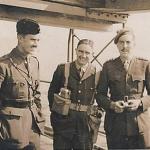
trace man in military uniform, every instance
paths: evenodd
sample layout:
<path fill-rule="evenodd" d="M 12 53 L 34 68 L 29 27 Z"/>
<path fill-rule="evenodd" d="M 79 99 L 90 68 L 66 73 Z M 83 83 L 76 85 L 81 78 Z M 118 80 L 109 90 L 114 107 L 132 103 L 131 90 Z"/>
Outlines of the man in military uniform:
<path fill-rule="evenodd" d="M 115 59 L 107 61 L 103 66 L 101 74 L 99 83 L 97 96 L 96 96 L 98 104 L 103 107 L 106 111 L 104 126 L 106 132 L 107 144 L 109 149 L 141 149 L 150 148 L 150 118 L 148 113 L 148 109 L 150 106 L 150 66 L 149 61 L 144 59 L 133 56 L 135 41 L 135 37 L 132 29 L 124 28 L 118 32 L 115 38 L 114 43 L 116 44 L 120 54 L 120 56 Z M 146 87 L 147 93 L 146 97 L 143 94 L 143 92 Z M 109 88 L 109 94 L 107 93 Z"/>
<path fill-rule="evenodd" d="M 87 39 L 84 39 L 80 40 L 77 46 L 76 52 L 77 58 L 75 61 L 70 63 L 70 68 L 68 82 L 67 89 L 71 91 L 71 93 L 70 97 L 71 103 L 69 113 L 67 116 L 64 116 L 54 111 L 53 111 L 52 107 L 54 99 L 54 93 L 59 93 L 60 89 L 64 87 L 65 78 L 64 73 L 65 64 L 58 65 L 57 69 L 54 73 L 53 78 L 51 84 L 49 88 L 48 95 L 49 102 L 51 113 L 51 124 L 53 128 L 54 133 L 53 138 L 53 144 L 54 150 L 58 150 L 59 149 L 63 150 L 70 149 L 91 150 L 92 148 L 92 138 L 88 122 L 88 119 L 87 110 L 91 103 L 93 98 L 94 98 L 95 88 L 95 76 L 96 72 L 95 67 L 91 66 L 90 60 L 92 55 L 93 47 L 93 41 Z"/>
<path fill-rule="evenodd" d="M 8 54 L 0 58 L 0 148 L 5 150 L 10 149 L 18 150 L 16 149 L 33 149 L 40 150 L 40 135 L 43 129 L 44 121 L 41 111 L 40 95 L 39 88 L 39 63 L 36 57 L 32 56 L 32 53 L 36 50 L 39 39 L 39 35 L 40 29 L 39 24 L 33 20 L 29 19 L 22 19 L 18 21 L 16 26 L 17 32 L 18 45 Z"/>

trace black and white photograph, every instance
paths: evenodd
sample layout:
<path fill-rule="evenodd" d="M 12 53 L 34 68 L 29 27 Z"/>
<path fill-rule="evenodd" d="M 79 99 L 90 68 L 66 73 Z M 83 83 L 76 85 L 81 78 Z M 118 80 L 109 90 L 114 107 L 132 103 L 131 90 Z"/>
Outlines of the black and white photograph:
<path fill-rule="evenodd" d="M 150 50 L 150 0 L 47 0 L 0 0 L 0 150 L 83 150 L 150 149 Z"/>

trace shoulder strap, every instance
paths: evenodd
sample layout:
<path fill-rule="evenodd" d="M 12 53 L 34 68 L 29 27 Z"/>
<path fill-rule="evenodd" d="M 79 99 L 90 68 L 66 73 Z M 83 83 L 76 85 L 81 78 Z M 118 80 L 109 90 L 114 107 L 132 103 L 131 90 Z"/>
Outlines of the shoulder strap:
<path fill-rule="evenodd" d="M 23 73 L 27 74 L 23 71 L 23 70 L 16 66 L 18 65 L 14 64 L 13 60 L 11 59 L 13 58 L 9 58 L 9 59 L 12 64 L 20 74 L 26 81 L 29 88 L 31 88 L 33 92 L 35 92 L 33 88 L 33 86 L 30 82 L 24 75 Z"/>
<path fill-rule="evenodd" d="M 96 91 L 98 83 L 100 76 L 100 71 L 96 72 L 96 67 L 95 69 L 95 90 L 92 97 L 90 104 L 93 105 L 95 96 L 95 93 L 98 91 Z"/>
<path fill-rule="evenodd" d="M 97 73 L 96 71 L 95 78 L 95 89 L 97 86 L 99 81 L 100 75 L 100 71 L 98 71 Z"/>
<path fill-rule="evenodd" d="M 64 72 L 65 80 L 64 87 L 67 88 L 69 75 L 70 69 L 70 63 L 66 63 L 65 66 Z"/>

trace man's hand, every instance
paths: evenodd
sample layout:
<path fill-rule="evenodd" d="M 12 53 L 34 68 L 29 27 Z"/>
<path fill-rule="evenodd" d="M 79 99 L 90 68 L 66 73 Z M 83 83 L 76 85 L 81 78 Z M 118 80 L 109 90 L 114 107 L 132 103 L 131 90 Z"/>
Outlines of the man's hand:
<path fill-rule="evenodd" d="M 116 112 L 117 113 L 122 113 L 124 110 L 125 106 L 125 102 L 123 101 L 119 101 L 113 102 L 113 100 L 110 104 L 110 108 Z"/>
<path fill-rule="evenodd" d="M 139 106 L 142 106 L 142 101 L 139 99 L 135 99 L 131 100 L 128 100 L 128 104 L 126 108 L 127 108 L 128 111 L 133 111 L 137 110 Z"/>

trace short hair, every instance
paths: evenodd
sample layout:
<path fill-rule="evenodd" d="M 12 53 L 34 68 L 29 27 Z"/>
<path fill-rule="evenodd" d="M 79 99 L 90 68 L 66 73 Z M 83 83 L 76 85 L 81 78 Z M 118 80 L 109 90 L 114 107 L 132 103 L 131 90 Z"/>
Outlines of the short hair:
<path fill-rule="evenodd" d="M 94 42 L 92 40 L 86 39 L 82 39 L 78 42 L 77 47 L 78 49 L 79 45 L 83 44 L 87 44 L 88 45 L 93 49 Z"/>
<path fill-rule="evenodd" d="M 31 34 L 35 35 L 39 33 L 40 31 L 40 27 L 38 23 L 34 20 L 26 18 L 22 19 L 21 19 L 17 22 L 16 27 L 17 33 L 20 34 L 26 35 L 27 34 Z"/>
<path fill-rule="evenodd" d="M 130 28 L 124 28 L 122 29 L 118 31 L 117 30 L 117 34 L 114 40 L 114 43 L 117 44 L 121 36 L 128 34 L 131 34 L 135 40 L 135 35 L 132 29 Z"/>

